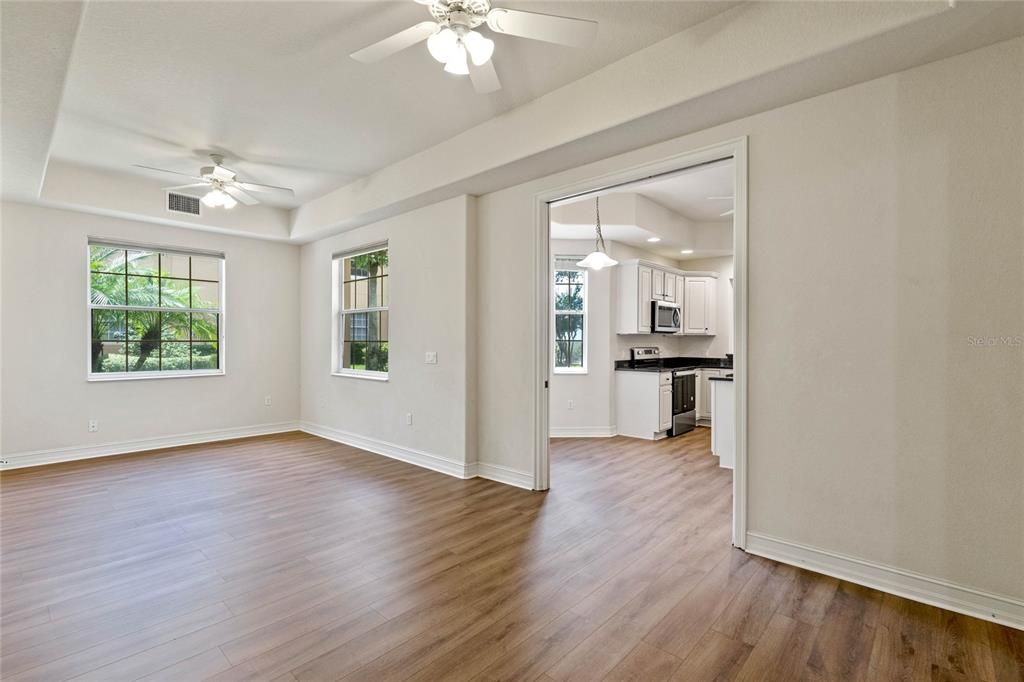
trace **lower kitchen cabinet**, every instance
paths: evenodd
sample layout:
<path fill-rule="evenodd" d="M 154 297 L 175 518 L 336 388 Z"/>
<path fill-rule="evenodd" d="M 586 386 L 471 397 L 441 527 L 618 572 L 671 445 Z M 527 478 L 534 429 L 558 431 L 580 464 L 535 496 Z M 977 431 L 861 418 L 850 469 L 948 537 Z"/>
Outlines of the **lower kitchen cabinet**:
<path fill-rule="evenodd" d="M 702 368 L 697 371 L 697 381 L 698 385 L 697 398 L 697 419 L 711 420 L 713 412 L 713 405 L 711 397 L 711 382 L 708 377 L 715 376 L 721 376 L 723 370 L 715 369 Z"/>
<path fill-rule="evenodd" d="M 619 435 L 652 440 L 665 437 L 672 424 L 672 372 L 618 370 L 615 374 L 615 383 L 616 427 Z"/>
<path fill-rule="evenodd" d="M 659 431 L 664 431 L 672 428 L 672 408 L 673 388 L 671 383 L 661 385 L 659 391 Z"/>

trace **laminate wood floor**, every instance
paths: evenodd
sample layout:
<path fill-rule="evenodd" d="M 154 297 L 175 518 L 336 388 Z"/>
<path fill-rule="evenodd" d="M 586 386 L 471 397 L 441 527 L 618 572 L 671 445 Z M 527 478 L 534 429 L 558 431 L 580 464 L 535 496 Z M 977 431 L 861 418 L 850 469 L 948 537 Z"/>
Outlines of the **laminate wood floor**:
<path fill-rule="evenodd" d="M 543 495 L 477 479 L 462 481 L 297 432 L 4 473 L 0 482 L 2 614 L 0 672 L 4 680 L 388 680 L 982 680 L 1024 680 L 1024 633 L 744 554 L 729 547 L 730 476 L 710 454 L 707 429 L 655 444 L 622 438 L 555 440 L 552 449 L 553 490 Z"/>

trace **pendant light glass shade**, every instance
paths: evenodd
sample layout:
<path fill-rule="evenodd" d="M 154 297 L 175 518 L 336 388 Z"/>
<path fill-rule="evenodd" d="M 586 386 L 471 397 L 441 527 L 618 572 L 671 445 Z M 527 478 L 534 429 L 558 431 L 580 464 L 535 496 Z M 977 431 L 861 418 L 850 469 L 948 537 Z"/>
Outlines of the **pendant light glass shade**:
<path fill-rule="evenodd" d="M 224 191 L 218 188 L 214 188 L 201 198 L 202 203 L 211 208 L 222 207 L 228 209 L 234 208 L 237 204 L 236 200 Z"/>
<path fill-rule="evenodd" d="M 478 32 L 470 30 L 463 39 L 465 46 L 474 65 L 480 66 L 486 63 L 492 57 L 494 50 L 494 42 Z"/>
<path fill-rule="evenodd" d="M 456 75 L 468 75 L 467 50 L 460 41 L 456 46 L 451 56 L 447 62 L 444 71 Z"/>
<path fill-rule="evenodd" d="M 593 251 L 582 260 L 576 263 L 577 266 L 597 271 L 607 267 L 616 266 L 619 262 L 611 258 L 602 251 Z"/>
<path fill-rule="evenodd" d="M 453 55 L 458 39 L 456 32 L 448 27 L 444 27 L 429 37 L 427 41 L 428 50 L 433 58 L 442 64 L 446 64 Z"/>
<path fill-rule="evenodd" d="M 595 210 L 596 214 L 595 227 L 596 234 L 595 245 L 595 250 L 589 254 L 582 260 L 576 263 L 577 266 L 592 270 L 598 271 L 608 267 L 616 266 L 618 262 L 607 255 L 601 228 L 599 202 L 599 197 L 595 197 Z"/>

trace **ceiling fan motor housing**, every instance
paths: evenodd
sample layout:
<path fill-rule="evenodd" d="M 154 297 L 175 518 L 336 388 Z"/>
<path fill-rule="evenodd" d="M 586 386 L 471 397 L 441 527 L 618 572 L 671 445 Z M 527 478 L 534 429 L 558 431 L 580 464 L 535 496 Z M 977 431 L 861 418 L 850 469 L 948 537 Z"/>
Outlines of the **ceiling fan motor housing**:
<path fill-rule="evenodd" d="M 490 9 L 490 3 L 486 0 L 454 0 L 450 3 L 439 0 L 430 5 L 430 11 L 432 15 L 438 22 L 455 28 L 460 27 L 471 29 L 481 25 L 486 20 L 486 16 Z"/>

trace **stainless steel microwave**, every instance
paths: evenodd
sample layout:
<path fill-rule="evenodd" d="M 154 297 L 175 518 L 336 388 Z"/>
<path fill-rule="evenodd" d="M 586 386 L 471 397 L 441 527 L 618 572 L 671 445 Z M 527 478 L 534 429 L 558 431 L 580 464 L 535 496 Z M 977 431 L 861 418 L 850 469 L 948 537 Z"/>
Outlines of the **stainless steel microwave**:
<path fill-rule="evenodd" d="M 656 300 L 652 302 L 652 332 L 657 333 L 678 333 L 681 328 L 681 312 L 679 306 L 671 303 Z"/>

